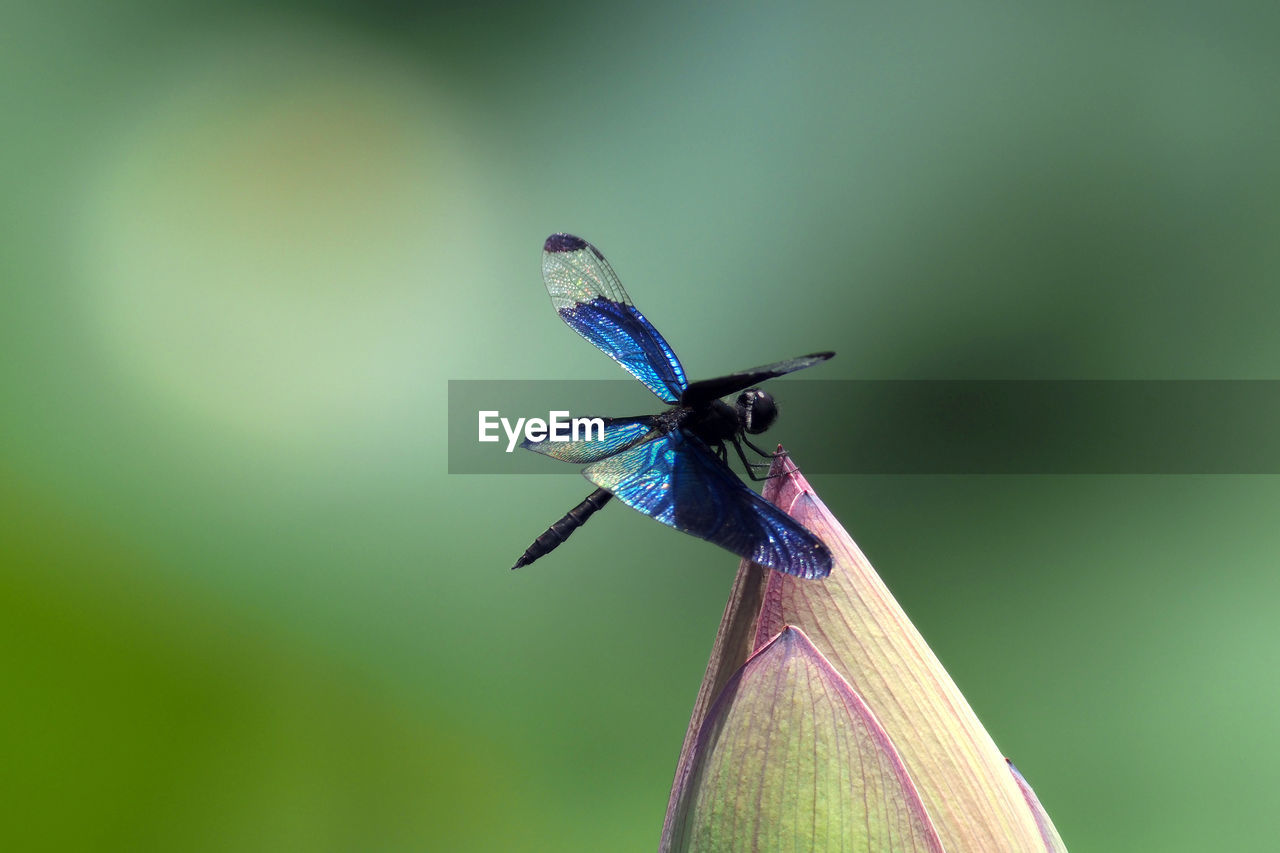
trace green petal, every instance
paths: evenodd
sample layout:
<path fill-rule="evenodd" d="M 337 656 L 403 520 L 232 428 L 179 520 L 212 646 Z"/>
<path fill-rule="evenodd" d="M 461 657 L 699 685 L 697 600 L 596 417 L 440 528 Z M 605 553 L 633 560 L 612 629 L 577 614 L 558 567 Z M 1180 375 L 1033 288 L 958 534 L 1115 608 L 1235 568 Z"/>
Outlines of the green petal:
<path fill-rule="evenodd" d="M 1066 853 L 1066 847 L 1049 817 L 1032 788 L 1011 760 L 1006 759 L 1007 764 L 1035 819 L 1045 845 L 1046 853 Z"/>
<path fill-rule="evenodd" d="M 799 629 L 787 628 L 752 657 L 729 681 L 701 727 L 683 777 L 677 780 L 669 837 L 664 838 L 664 849 L 683 851 L 942 851 L 942 847 L 897 752 L 870 710 Z"/>
<path fill-rule="evenodd" d="M 948 674 L 850 537 L 791 464 L 776 460 L 764 495 L 813 531 L 831 548 L 835 564 L 831 575 L 823 581 L 809 581 L 770 571 L 765 578 L 755 635 L 757 646 L 789 624 L 801 628 L 831 664 L 871 708 L 901 756 L 945 847 L 950 850 L 1044 850 L 1044 836 L 1001 754 Z"/>

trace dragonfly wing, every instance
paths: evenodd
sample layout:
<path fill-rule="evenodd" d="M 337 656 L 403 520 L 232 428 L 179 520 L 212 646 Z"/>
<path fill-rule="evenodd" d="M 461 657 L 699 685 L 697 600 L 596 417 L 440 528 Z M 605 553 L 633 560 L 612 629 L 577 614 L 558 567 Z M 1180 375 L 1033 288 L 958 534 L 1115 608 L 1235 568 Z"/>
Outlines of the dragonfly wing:
<path fill-rule="evenodd" d="M 567 462 L 582 464 L 595 462 L 601 460 L 655 437 L 654 415 L 622 418 L 599 418 L 604 422 L 603 435 L 590 428 L 584 433 L 585 437 L 577 440 L 559 441 L 544 440 L 535 442 L 530 440 L 523 441 L 521 447 Z"/>
<path fill-rule="evenodd" d="M 578 237 L 565 234 L 554 234 L 544 243 L 543 276 L 554 307 L 565 323 L 621 365 L 665 402 L 675 404 L 688 384 L 681 364 L 667 343 L 653 326 L 634 306 L 610 265 L 594 246 Z"/>
<path fill-rule="evenodd" d="M 623 503 L 669 526 L 711 542 L 758 564 L 805 578 L 825 578 L 831 571 L 831 553 L 814 534 L 750 489 L 697 438 L 677 429 L 660 438 L 638 445 L 589 466 L 582 471 L 589 481 L 612 492 Z"/>
<path fill-rule="evenodd" d="M 794 372 L 820 363 L 833 357 L 835 352 L 820 352 L 738 372 L 721 377 L 699 381 L 688 385 L 680 401 L 687 405 L 699 405 L 744 390 L 768 379 Z"/>

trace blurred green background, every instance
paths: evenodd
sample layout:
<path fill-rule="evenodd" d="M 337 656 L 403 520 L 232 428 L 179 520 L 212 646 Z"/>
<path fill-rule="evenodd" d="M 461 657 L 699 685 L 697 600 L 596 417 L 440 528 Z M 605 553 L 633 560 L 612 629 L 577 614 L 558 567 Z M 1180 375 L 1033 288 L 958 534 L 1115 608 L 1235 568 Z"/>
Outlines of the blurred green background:
<path fill-rule="evenodd" d="M 514 575 L 507 569 L 537 533 L 589 490 L 579 477 L 447 476 L 444 434 L 447 379 L 618 378 L 619 372 L 554 318 L 540 280 L 539 246 L 550 231 L 579 232 L 601 247 L 695 378 L 827 347 L 840 353 L 821 378 L 1276 378 L 1280 372 L 1280 6 L 1261 4 L 699 4 L 658 3 L 429 6 L 395 3 L 88 3 L 8 4 L 3 12 L 0 302 L 0 847 L 10 850 L 650 850 L 656 846 L 675 760 L 736 562 L 720 550 L 611 506 L 553 557 Z M 1277 477 L 848 477 L 818 475 L 813 484 L 867 552 L 1005 752 L 1019 763 L 1073 850 L 1272 849 L 1280 778 Z M 830 441 L 840 442 L 841 401 L 832 401 Z"/>

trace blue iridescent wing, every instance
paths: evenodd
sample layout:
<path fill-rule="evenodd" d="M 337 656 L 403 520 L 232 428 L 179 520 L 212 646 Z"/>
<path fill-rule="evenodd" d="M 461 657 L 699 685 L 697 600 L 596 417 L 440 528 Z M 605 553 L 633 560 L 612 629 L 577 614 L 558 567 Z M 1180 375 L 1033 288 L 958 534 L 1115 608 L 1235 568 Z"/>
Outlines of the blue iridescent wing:
<path fill-rule="evenodd" d="M 831 554 L 816 536 L 746 486 L 701 440 L 677 429 L 657 439 L 636 446 L 584 468 L 583 474 L 593 483 L 608 490 L 623 503 L 667 525 L 716 544 L 732 552 L 767 567 L 809 579 L 826 577 L 831 571 Z"/>
<path fill-rule="evenodd" d="M 591 429 L 580 440 L 560 441 L 545 440 L 536 442 L 529 440 L 522 442 L 521 447 L 564 461 L 581 464 L 596 462 L 657 436 L 654 426 L 655 416 L 640 416 L 624 418 L 599 418 L 604 422 L 603 435 Z"/>
<path fill-rule="evenodd" d="M 635 307 L 612 269 L 599 250 L 581 238 L 565 234 L 553 234 L 544 244 L 543 277 L 554 306 L 564 322 L 618 363 L 667 403 L 676 403 L 687 384 L 682 366 L 666 341 Z"/>

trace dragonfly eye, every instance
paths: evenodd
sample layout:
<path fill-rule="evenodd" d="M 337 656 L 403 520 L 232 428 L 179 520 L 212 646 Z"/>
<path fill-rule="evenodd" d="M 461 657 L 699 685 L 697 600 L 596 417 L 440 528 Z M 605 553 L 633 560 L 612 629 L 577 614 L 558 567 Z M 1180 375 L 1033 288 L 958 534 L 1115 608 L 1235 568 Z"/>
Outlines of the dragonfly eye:
<path fill-rule="evenodd" d="M 745 431 L 750 434 L 757 434 L 765 432 L 775 422 L 778 413 L 776 405 L 771 395 L 758 389 L 747 389 L 738 398 L 736 405 L 740 424 Z"/>

